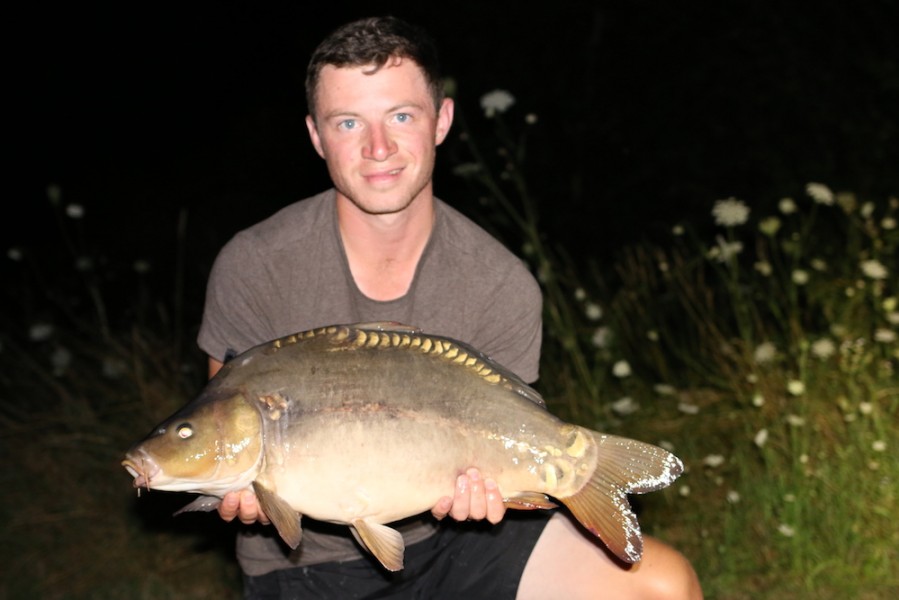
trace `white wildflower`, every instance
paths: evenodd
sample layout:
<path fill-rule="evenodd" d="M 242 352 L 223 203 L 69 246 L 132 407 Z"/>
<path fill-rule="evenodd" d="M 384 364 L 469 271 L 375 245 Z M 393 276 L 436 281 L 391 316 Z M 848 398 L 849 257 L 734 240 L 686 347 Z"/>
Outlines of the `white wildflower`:
<path fill-rule="evenodd" d="M 894 311 L 886 313 L 886 318 L 889 323 L 893 325 L 899 325 L 899 311 Z"/>
<path fill-rule="evenodd" d="M 525 117 L 525 122 L 529 125 L 533 125 L 537 123 L 538 121 L 538 116 L 534 113 L 528 113 Z"/>
<path fill-rule="evenodd" d="M 66 206 L 65 212 L 68 217 L 74 220 L 81 219 L 84 215 L 84 209 L 82 205 L 78 204 L 70 204 Z"/>
<path fill-rule="evenodd" d="M 586 291 L 582 288 L 579 287 L 575 289 L 574 294 L 575 299 L 579 302 L 584 301 L 587 297 Z"/>
<path fill-rule="evenodd" d="M 894 230 L 897 226 L 897 222 L 895 218 L 887 216 L 883 218 L 881 222 L 881 227 L 885 230 Z"/>
<path fill-rule="evenodd" d="M 863 415 L 870 415 L 873 411 L 874 407 L 873 403 L 864 401 L 859 403 L 859 412 Z"/>
<path fill-rule="evenodd" d="M 659 335 L 658 331 L 654 330 L 651 330 L 647 331 L 646 336 L 648 340 L 654 342 L 658 342 L 660 338 L 659 339 Z"/>
<path fill-rule="evenodd" d="M 44 341 L 48 339 L 53 335 L 54 331 L 53 325 L 45 322 L 39 322 L 32 325 L 29 329 L 28 336 L 31 341 L 38 342 Z"/>
<path fill-rule="evenodd" d="M 772 274 L 773 270 L 772 266 L 769 262 L 765 261 L 758 261 L 754 263 L 754 269 L 764 277 L 768 277 Z"/>
<path fill-rule="evenodd" d="M 465 178 L 473 176 L 481 172 L 482 168 L 481 163 L 471 162 L 457 164 L 452 170 L 454 175 Z"/>
<path fill-rule="evenodd" d="M 771 342 L 763 342 L 756 347 L 754 351 L 754 361 L 759 364 L 764 364 L 772 362 L 775 359 L 777 350 L 775 345 Z"/>
<path fill-rule="evenodd" d="M 836 203 L 848 214 L 853 213 L 858 204 L 855 194 L 848 192 L 838 192 L 836 195 Z"/>
<path fill-rule="evenodd" d="M 660 383 L 653 386 L 655 392 L 660 395 L 667 396 L 674 395 L 676 392 L 676 388 L 668 384 Z"/>
<path fill-rule="evenodd" d="M 760 407 L 765 404 L 765 400 L 764 396 L 760 393 L 755 393 L 752 398 L 751 403 L 756 407 Z"/>
<path fill-rule="evenodd" d="M 800 380 L 792 379 L 787 382 L 787 391 L 793 396 L 802 396 L 805 392 L 805 384 Z"/>
<path fill-rule="evenodd" d="M 799 456 L 799 463 L 802 464 L 807 464 L 809 460 L 809 458 L 807 454 L 804 453 Z"/>
<path fill-rule="evenodd" d="M 639 404 L 630 397 L 623 397 L 611 403 L 611 408 L 613 412 L 623 416 L 630 415 L 639 410 Z"/>
<path fill-rule="evenodd" d="M 625 360 L 620 360 L 615 362 L 612 368 L 612 372 L 616 377 L 623 378 L 630 376 L 632 372 L 629 363 Z"/>
<path fill-rule="evenodd" d="M 779 229 L 781 225 L 780 219 L 776 216 L 770 216 L 763 219 L 759 224 L 759 230 L 764 234 L 770 237 L 773 237 Z"/>
<path fill-rule="evenodd" d="M 779 524 L 777 529 L 780 534 L 786 537 L 794 537 L 795 533 L 795 529 L 791 526 L 787 524 Z"/>
<path fill-rule="evenodd" d="M 816 340 L 811 344 L 810 348 L 812 355 L 822 360 L 829 358 L 835 354 L 836 350 L 836 344 L 829 338 L 822 338 L 817 340 Z"/>
<path fill-rule="evenodd" d="M 861 216 L 866 219 L 870 218 L 874 212 L 875 206 L 873 202 L 868 201 L 862 204 L 860 211 Z"/>
<path fill-rule="evenodd" d="M 596 303 L 591 302 L 586 304 L 585 309 L 585 314 L 587 318 L 594 321 L 598 320 L 602 317 L 603 313 L 602 308 Z"/>
<path fill-rule="evenodd" d="M 691 490 L 690 486 L 685 484 L 686 485 L 681 485 L 678 490 L 679 495 L 683 497 L 687 497 L 691 494 Z"/>
<path fill-rule="evenodd" d="M 883 299 L 882 303 L 882 307 L 884 311 L 888 313 L 896 310 L 899 305 L 899 299 L 895 296 L 890 296 Z"/>
<path fill-rule="evenodd" d="M 726 495 L 726 499 L 728 503 L 732 504 L 736 504 L 740 502 L 741 498 L 740 494 L 734 490 L 729 490 Z"/>
<path fill-rule="evenodd" d="M 486 117 L 491 118 L 497 114 L 505 113 L 515 102 L 515 98 L 508 92 L 504 90 L 498 89 L 488 93 L 481 97 L 480 104 L 484 112 Z"/>
<path fill-rule="evenodd" d="M 746 223 L 750 210 L 743 201 L 733 197 L 716 201 L 711 212 L 717 225 L 729 227 L 741 225 Z"/>
<path fill-rule="evenodd" d="M 813 270 L 820 272 L 825 272 L 827 269 L 827 263 L 823 259 L 817 258 L 811 259 L 811 266 Z"/>
<path fill-rule="evenodd" d="M 786 197 L 780 200 L 778 206 L 782 214 L 787 215 L 792 214 L 797 212 L 798 208 L 795 202 L 792 198 Z"/>
<path fill-rule="evenodd" d="M 800 427 L 805 425 L 805 420 L 803 417 L 796 415 L 790 414 L 785 417 L 786 422 L 791 426 L 796 427 Z"/>
<path fill-rule="evenodd" d="M 807 271 L 800 269 L 795 269 L 791 275 L 791 279 L 795 285 L 804 285 L 808 283 L 809 279 L 809 275 Z"/>
<path fill-rule="evenodd" d="M 723 455 L 717 454 L 710 454 L 703 458 L 703 464 L 708 467 L 715 468 L 720 466 L 726 461 Z"/>
<path fill-rule="evenodd" d="M 833 192 L 824 184 L 812 182 L 806 185 L 806 192 L 816 203 L 830 206 L 834 204 L 835 198 Z"/>
<path fill-rule="evenodd" d="M 763 428 L 757 432 L 753 439 L 754 444 L 759 448 L 764 447 L 768 439 L 768 430 Z"/>
<path fill-rule="evenodd" d="M 607 326 L 601 326 L 595 330 L 591 340 L 592 344 L 597 348 L 602 349 L 608 348 L 611 344 L 613 333 Z"/>
<path fill-rule="evenodd" d="M 50 356 L 50 360 L 52 367 L 52 372 L 54 376 L 58 377 L 64 374 L 71 362 L 72 358 L 72 353 L 66 348 L 62 346 L 56 346 Z"/>
<path fill-rule="evenodd" d="M 890 329 L 883 328 L 879 328 L 875 330 L 873 336 L 874 340 L 881 343 L 892 343 L 896 341 L 897 337 L 896 332 Z"/>
<path fill-rule="evenodd" d="M 722 263 L 730 261 L 734 257 L 742 252 L 743 248 L 742 242 L 738 241 L 727 241 L 720 235 L 716 237 L 717 246 L 710 249 L 708 256 L 711 259 L 716 259 Z"/>
<path fill-rule="evenodd" d="M 872 449 L 877 452 L 884 452 L 886 449 L 886 442 L 882 440 L 878 440 L 872 443 Z"/>
<path fill-rule="evenodd" d="M 691 403 L 685 402 L 680 402 L 677 407 L 679 411 L 686 414 L 693 415 L 698 414 L 700 408 L 696 405 Z"/>
<path fill-rule="evenodd" d="M 888 272 L 887 268 L 879 261 L 875 259 L 862 261 L 860 265 L 862 271 L 864 275 L 872 279 L 879 280 L 886 279 Z"/>
<path fill-rule="evenodd" d="M 685 232 L 685 228 L 681 225 L 679 224 L 672 227 L 672 234 L 675 236 L 682 236 Z"/>

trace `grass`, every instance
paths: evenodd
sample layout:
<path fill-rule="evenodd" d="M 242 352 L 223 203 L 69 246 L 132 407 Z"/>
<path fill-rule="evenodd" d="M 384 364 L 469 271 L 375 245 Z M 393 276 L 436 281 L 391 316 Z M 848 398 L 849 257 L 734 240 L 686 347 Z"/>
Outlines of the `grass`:
<path fill-rule="evenodd" d="M 678 547 L 695 565 L 708 598 L 732 599 L 781 597 L 886 598 L 897 590 L 899 461 L 892 459 L 899 444 L 899 304 L 896 274 L 899 269 L 899 200 L 861 199 L 814 184 L 769 213 L 732 198 L 710 207 L 710 218 L 673 226 L 670 238 L 625 246 L 605 266 L 573 261 L 539 230 L 540 199 L 531 196 L 525 175 L 524 135 L 513 131 L 501 113 L 494 116 L 500 152 L 482 152 L 473 136 L 467 136 L 471 162 L 458 170 L 474 185 L 495 220 L 487 224 L 521 251 L 543 286 L 546 302 L 542 389 L 554 411 L 585 425 L 667 446 L 683 459 L 688 470 L 671 488 L 636 499 L 644 530 Z M 201 389 L 204 367 L 177 304 L 153 296 L 144 267 L 100 269 L 69 229 L 83 227 L 79 211 L 60 202 L 58 189 L 49 190 L 63 229 L 64 253 L 44 261 L 23 249 L 9 250 L 10 276 L 1 336 L 0 469 L 3 485 L 0 598 L 235 598 L 240 596 L 239 573 L 233 557 L 233 527 L 208 514 L 170 515 L 187 500 L 177 494 L 153 493 L 138 499 L 120 462 L 126 447 Z M 498 166 L 484 156 L 502 156 Z"/>

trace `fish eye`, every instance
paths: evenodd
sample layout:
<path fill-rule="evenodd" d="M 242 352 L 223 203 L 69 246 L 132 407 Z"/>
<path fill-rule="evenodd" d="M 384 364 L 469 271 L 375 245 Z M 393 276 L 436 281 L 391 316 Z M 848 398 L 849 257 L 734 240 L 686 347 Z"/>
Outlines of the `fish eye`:
<path fill-rule="evenodd" d="M 176 428 L 177 434 L 180 438 L 185 439 L 190 438 L 193 434 L 193 430 L 192 426 L 188 423 L 183 423 Z"/>

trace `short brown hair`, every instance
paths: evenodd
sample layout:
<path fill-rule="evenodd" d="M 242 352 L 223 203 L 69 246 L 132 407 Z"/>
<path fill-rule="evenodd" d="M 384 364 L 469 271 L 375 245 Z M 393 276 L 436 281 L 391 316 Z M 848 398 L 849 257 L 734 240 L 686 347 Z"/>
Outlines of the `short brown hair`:
<path fill-rule="evenodd" d="M 440 107 L 444 94 L 436 47 L 431 37 L 421 28 L 394 17 L 387 16 L 367 18 L 348 23 L 338 28 L 322 41 L 313 53 L 308 65 L 305 82 L 307 105 L 310 114 L 315 118 L 315 99 L 320 73 L 324 66 L 329 65 L 340 68 L 374 65 L 370 73 L 375 73 L 392 59 L 403 58 L 412 60 L 421 68 L 434 100 L 436 110 Z"/>

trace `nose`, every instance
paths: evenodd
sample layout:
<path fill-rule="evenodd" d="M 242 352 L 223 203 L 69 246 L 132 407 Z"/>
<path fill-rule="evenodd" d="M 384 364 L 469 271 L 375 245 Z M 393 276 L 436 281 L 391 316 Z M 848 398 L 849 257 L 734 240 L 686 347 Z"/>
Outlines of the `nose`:
<path fill-rule="evenodd" d="M 397 151 L 396 143 L 392 140 L 385 126 L 380 125 L 369 128 L 369 135 L 363 148 L 363 158 L 379 161 L 385 160 Z"/>

